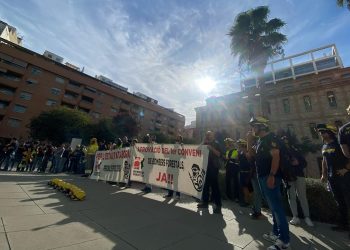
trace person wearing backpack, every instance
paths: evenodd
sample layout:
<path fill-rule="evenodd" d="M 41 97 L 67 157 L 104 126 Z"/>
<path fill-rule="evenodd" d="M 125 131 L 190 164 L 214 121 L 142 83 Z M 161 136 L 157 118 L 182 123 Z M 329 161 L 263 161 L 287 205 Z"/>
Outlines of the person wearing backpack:
<path fill-rule="evenodd" d="M 339 144 L 336 135 L 337 131 L 336 127 L 329 124 L 319 124 L 315 127 L 323 140 L 324 144 L 322 148 L 323 161 L 322 162 L 322 174 L 321 179 L 323 182 L 327 182 L 338 206 L 339 212 L 341 216 L 336 226 L 332 226 L 332 230 L 337 231 L 349 231 L 350 209 L 350 200 L 349 196 L 350 184 L 350 164 L 349 159 L 345 157 Z"/>
<path fill-rule="evenodd" d="M 249 123 L 252 128 L 252 134 L 250 131 L 247 137 L 248 145 L 252 145 L 252 141 L 254 140 L 254 136 L 258 136 L 259 138 L 255 148 L 255 155 L 250 148 L 249 154 L 254 154 L 259 183 L 265 198 L 271 211 L 273 218 L 273 225 L 272 232 L 264 234 L 263 238 L 273 243 L 274 244 L 267 249 L 272 250 L 288 249 L 290 245 L 289 227 L 282 202 L 281 190 L 280 188 L 282 181 L 282 173 L 280 165 L 280 162 L 282 158 L 280 150 L 281 146 L 278 139 L 269 129 L 269 121 L 263 117 L 253 117 Z"/>
<path fill-rule="evenodd" d="M 292 220 L 290 220 L 290 224 L 295 225 L 300 224 L 300 220 L 298 216 L 297 201 L 298 196 L 303 213 L 305 222 L 308 226 L 313 227 L 314 225 L 310 218 L 309 206 L 306 194 L 306 187 L 304 170 L 307 165 L 307 163 L 305 159 L 298 149 L 288 141 L 290 141 L 288 136 L 283 136 L 281 139 L 285 146 L 288 152 L 290 159 L 290 165 L 293 171 L 294 180 L 288 182 L 289 188 L 287 189 L 288 199 L 293 216 Z"/>

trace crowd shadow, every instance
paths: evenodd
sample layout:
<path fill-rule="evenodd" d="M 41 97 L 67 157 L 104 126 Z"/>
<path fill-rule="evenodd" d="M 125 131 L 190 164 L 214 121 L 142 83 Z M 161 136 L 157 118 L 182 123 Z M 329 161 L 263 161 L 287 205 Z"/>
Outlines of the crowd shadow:
<path fill-rule="evenodd" d="M 255 249 L 264 249 L 271 244 L 262 238 L 262 234 L 271 231 L 271 224 L 267 219 L 261 220 L 252 220 L 249 216 L 250 208 L 240 208 L 236 203 L 229 201 L 223 201 L 223 215 L 212 214 L 212 209 L 199 209 L 179 207 L 183 205 L 188 206 L 196 201 L 192 197 L 182 194 L 180 201 L 173 198 L 160 198 L 164 193 L 163 189 L 153 187 L 152 195 L 157 199 L 148 197 L 142 192 L 135 191 L 143 184 L 137 184 L 129 189 L 134 192 L 127 193 L 129 188 L 107 185 L 105 183 L 75 176 L 62 176 L 62 178 L 70 181 L 76 185 L 82 187 L 87 193 L 86 201 L 72 201 L 62 193 L 48 186 L 47 183 L 51 176 L 43 175 L 30 176 L 20 175 L 0 175 L 1 183 L 18 183 L 26 192 L 30 198 L 20 199 L 21 202 L 34 201 L 49 216 L 60 214 L 65 218 L 43 225 L 34 226 L 29 230 L 39 233 L 57 227 L 61 227 L 78 222 L 90 228 L 92 232 L 100 234 L 113 243 L 109 249 L 152 249 L 143 246 L 143 244 L 151 244 L 138 236 L 142 232 L 150 237 L 157 232 L 162 239 L 159 244 L 165 249 L 185 249 L 190 246 L 192 241 L 198 243 L 191 249 L 209 249 L 213 244 L 213 249 L 233 249 L 233 245 L 244 246 L 254 243 Z M 344 232 L 342 236 L 316 224 L 315 228 L 301 227 L 308 235 L 300 233 L 293 233 L 299 228 L 292 228 L 291 237 L 292 249 L 349 249 Z M 253 239 L 247 244 L 239 242 L 234 242 L 235 237 L 229 238 L 234 234 L 238 237 L 245 237 L 249 236 Z M 177 230 L 186 232 L 176 234 Z M 76 244 L 80 244 L 78 238 Z M 46 200 L 49 202 L 39 203 Z"/>

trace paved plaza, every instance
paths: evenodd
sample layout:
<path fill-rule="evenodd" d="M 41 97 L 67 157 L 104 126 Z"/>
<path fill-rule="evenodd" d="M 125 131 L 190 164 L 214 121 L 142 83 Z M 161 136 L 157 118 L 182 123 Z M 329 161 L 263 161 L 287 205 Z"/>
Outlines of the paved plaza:
<path fill-rule="evenodd" d="M 271 244 L 262 239 L 262 234 L 270 230 L 271 216 L 265 213 L 268 219 L 256 221 L 249 218 L 249 208 L 242 208 L 232 202 L 224 202 L 223 209 L 223 216 L 212 214 L 212 209 L 197 211 L 195 199 L 183 195 L 180 201 L 161 198 L 165 191 L 160 189 L 155 189 L 153 193 L 143 194 L 140 190 L 141 184 L 135 185 L 131 188 L 126 189 L 76 176 L 64 175 L 53 175 L 23 174 L 3 172 L 0 175 L 0 249 L 24 250 L 57 249 L 119 249 L 123 250 L 136 249 L 164 249 L 171 250 L 198 249 L 203 250 L 224 249 L 264 249 Z M 330 225 L 315 222 L 315 228 L 309 228 L 304 224 L 300 227 L 290 226 L 292 239 L 291 244 L 291 249 L 350 249 L 350 243 L 345 233 L 336 233 L 330 230 Z M 58 177 L 71 182 L 83 188 L 87 193 L 87 199 L 83 201 L 71 201 L 61 193 L 49 187 L 46 182 L 54 177 Z"/>

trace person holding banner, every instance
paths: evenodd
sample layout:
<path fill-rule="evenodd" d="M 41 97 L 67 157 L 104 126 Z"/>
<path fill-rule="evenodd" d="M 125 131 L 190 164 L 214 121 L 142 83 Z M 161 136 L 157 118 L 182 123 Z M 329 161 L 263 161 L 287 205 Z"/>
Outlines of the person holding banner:
<path fill-rule="evenodd" d="M 182 145 L 183 145 L 183 137 L 180 135 L 178 135 L 176 139 L 175 144 Z M 172 198 L 173 196 L 174 191 L 169 189 L 168 192 L 168 194 L 163 197 L 165 198 Z M 179 200 L 180 198 L 180 192 L 176 192 L 176 198 L 174 199 Z"/>
<path fill-rule="evenodd" d="M 197 205 L 198 208 L 208 208 L 209 198 L 209 188 L 211 188 L 212 193 L 212 197 L 216 206 L 213 210 L 213 213 L 217 214 L 221 214 L 221 209 L 222 205 L 218 179 L 219 170 L 220 166 L 220 160 L 221 154 L 220 147 L 219 143 L 215 139 L 213 131 L 208 131 L 205 138 L 204 145 L 207 145 L 208 149 L 209 149 L 208 164 L 204 187 L 203 189 L 202 202 Z"/>
<path fill-rule="evenodd" d="M 92 138 L 90 141 L 90 145 L 87 148 L 86 168 L 86 170 L 91 170 L 91 172 L 90 176 L 93 172 L 93 170 L 95 158 L 95 154 L 98 149 L 98 143 L 96 138 Z"/>
<path fill-rule="evenodd" d="M 154 141 L 153 141 L 151 136 L 148 134 L 147 133 L 143 140 L 143 143 L 147 143 L 152 144 L 156 142 Z M 145 184 L 144 188 L 140 190 L 143 191 L 144 193 L 148 193 L 152 192 L 152 187 L 149 185 Z"/>

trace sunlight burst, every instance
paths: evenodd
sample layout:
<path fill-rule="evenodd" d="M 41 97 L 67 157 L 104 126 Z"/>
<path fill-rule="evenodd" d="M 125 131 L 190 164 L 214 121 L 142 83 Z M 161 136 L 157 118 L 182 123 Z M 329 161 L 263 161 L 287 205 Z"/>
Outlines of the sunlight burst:
<path fill-rule="evenodd" d="M 212 91 L 215 87 L 216 86 L 216 82 L 211 78 L 207 76 L 200 79 L 196 80 L 196 84 L 204 93 L 208 93 Z"/>

